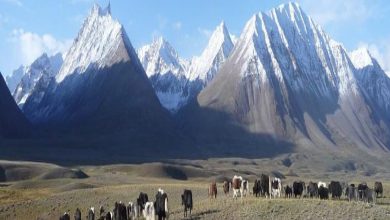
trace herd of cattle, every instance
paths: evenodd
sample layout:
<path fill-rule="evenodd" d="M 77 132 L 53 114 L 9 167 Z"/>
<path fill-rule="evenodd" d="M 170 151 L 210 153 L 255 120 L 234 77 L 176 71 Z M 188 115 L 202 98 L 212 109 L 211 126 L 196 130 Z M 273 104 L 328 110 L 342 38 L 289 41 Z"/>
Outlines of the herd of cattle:
<path fill-rule="evenodd" d="M 363 201 L 369 203 L 375 203 L 378 196 L 383 196 L 383 186 L 381 182 L 375 182 L 373 189 L 368 187 L 367 183 L 363 182 L 357 185 L 344 183 L 337 181 L 332 181 L 328 184 L 324 182 L 309 182 L 306 187 L 306 183 L 302 181 L 294 181 L 292 185 L 287 185 L 283 188 L 281 178 L 273 177 L 273 178 L 266 175 L 262 174 L 260 178 L 255 180 L 252 193 L 257 197 L 262 196 L 272 198 L 280 198 L 284 192 L 285 198 L 299 198 L 303 197 L 308 198 L 318 198 L 322 200 L 329 199 L 329 195 L 333 199 L 341 199 L 344 191 L 344 194 L 349 201 Z M 241 197 L 241 198 L 246 196 L 249 190 L 249 181 L 244 179 L 240 176 L 234 176 L 232 181 L 224 181 L 223 186 L 224 193 L 228 194 L 231 186 L 233 193 L 233 198 Z M 215 198 L 217 195 L 217 190 L 216 183 L 214 182 L 210 184 L 209 191 L 209 196 Z"/>
<path fill-rule="evenodd" d="M 318 198 L 322 200 L 331 198 L 336 199 L 341 199 L 344 194 L 348 201 L 361 201 L 369 203 L 375 203 L 377 197 L 383 196 L 383 186 L 381 182 L 375 182 L 373 189 L 369 188 L 367 184 L 363 182 L 357 185 L 342 183 L 338 181 L 332 181 L 328 184 L 325 182 L 310 182 L 306 185 L 304 181 L 296 181 L 291 185 L 282 186 L 282 182 L 280 178 L 272 177 L 262 174 L 260 178 L 255 180 L 252 193 L 256 197 L 262 196 L 268 198 L 281 198 L 283 193 L 286 198 Z M 137 219 L 142 216 L 147 220 L 154 220 L 156 216 L 161 220 L 168 219 L 169 215 L 168 206 L 168 195 L 160 188 L 157 192 L 154 202 L 150 201 L 147 194 L 142 192 L 139 195 L 135 203 L 129 202 L 127 206 L 121 202 L 116 202 L 112 211 L 105 211 L 104 207 L 100 207 L 99 215 L 95 214 L 94 207 L 89 208 L 86 218 L 89 220 L 130 220 Z M 232 189 L 234 199 L 246 197 L 249 193 L 249 181 L 240 176 L 234 176 L 231 181 L 223 181 L 223 190 L 225 195 L 228 195 Z M 188 217 L 188 211 L 191 216 L 193 205 L 192 190 L 185 189 L 181 197 L 182 205 L 184 208 L 184 217 Z M 210 198 L 217 198 L 217 182 L 212 182 L 209 187 L 208 194 Z M 81 210 L 77 208 L 74 214 L 74 220 L 82 220 Z M 66 211 L 60 218 L 60 220 L 70 220 L 70 214 Z"/>
<path fill-rule="evenodd" d="M 142 216 L 147 220 L 154 220 L 157 215 L 158 220 L 163 220 L 168 219 L 169 215 L 168 206 L 168 196 L 161 187 L 157 192 L 154 202 L 150 201 L 147 194 L 142 192 L 139 195 L 135 203 L 129 202 L 127 206 L 121 202 L 116 202 L 112 211 L 106 211 L 102 205 L 100 208 L 99 213 L 95 213 L 95 207 L 90 207 L 87 212 L 86 219 L 89 220 L 130 220 L 137 219 Z M 187 210 L 191 215 L 192 207 L 192 190 L 184 190 L 184 192 L 182 195 L 182 203 L 184 206 L 184 216 L 187 217 Z M 74 214 L 74 220 L 81 220 L 82 216 L 81 212 L 79 208 L 77 208 Z M 70 220 L 71 218 L 69 213 L 65 212 L 60 218 L 60 220 Z"/>

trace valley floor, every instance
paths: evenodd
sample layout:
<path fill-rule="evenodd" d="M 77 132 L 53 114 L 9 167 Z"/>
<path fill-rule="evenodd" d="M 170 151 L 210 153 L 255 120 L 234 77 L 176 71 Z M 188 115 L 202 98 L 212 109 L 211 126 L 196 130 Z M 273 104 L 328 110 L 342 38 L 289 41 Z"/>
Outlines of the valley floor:
<path fill-rule="evenodd" d="M 244 167 L 247 167 L 250 183 L 253 184 L 251 173 L 256 165 L 246 164 L 244 160 L 240 161 L 241 165 L 236 163 L 230 167 L 218 160 L 213 162 L 209 161 L 208 167 L 221 162 L 220 171 L 208 171 L 200 172 L 201 168 L 188 169 L 188 165 L 175 165 L 182 168 L 182 173 L 165 164 L 158 163 L 135 165 L 85 166 L 76 167 L 86 173 L 90 177 L 81 179 L 61 178 L 42 178 L 49 176 L 46 174 L 25 180 L 11 181 L 0 183 L 0 219 L 12 220 L 51 219 L 57 219 L 66 211 L 70 212 L 72 218 L 76 208 L 81 208 L 82 216 L 86 216 L 88 208 L 92 206 L 97 210 L 102 205 L 107 210 L 112 210 L 114 203 L 120 201 L 127 203 L 135 200 L 140 192 L 145 192 L 149 195 L 149 199 L 153 200 L 158 188 L 162 187 L 169 196 L 170 219 L 183 219 L 183 208 L 181 204 L 181 195 L 184 189 L 191 189 L 194 197 L 194 208 L 190 219 L 325 219 L 390 219 L 390 182 L 387 178 L 383 180 L 384 186 L 384 197 L 378 199 L 375 205 L 358 202 L 347 202 L 346 199 L 338 200 L 321 201 L 317 199 L 273 199 L 259 198 L 249 195 L 241 200 L 232 200 L 232 194 L 225 196 L 222 190 L 222 177 L 216 174 L 222 174 L 229 176 L 235 171 L 244 175 Z M 218 199 L 210 199 L 207 194 L 209 182 L 217 179 L 218 187 Z M 378 180 L 379 174 L 374 177 L 357 176 L 351 181 L 355 183 L 366 180 L 371 188 L 374 181 Z M 305 176 L 288 176 L 282 180 L 286 185 L 295 180 L 302 180 L 306 182 L 314 180 Z M 49 169 L 53 165 L 33 164 L 32 166 Z M 342 180 L 343 174 L 335 173 L 331 178 Z M 14 173 L 18 170 L 23 170 L 14 163 L 12 168 Z M 25 173 L 27 164 L 23 164 Z M 55 171 L 50 170 L 51 175 Z M 202 165 L 207 166 L 206 162 Z M 327 177 L 323 178 L 328 181 Z"/>
<path fill-rule="evenodd" d="M 63 212 L 69 210 L 72 214 L 77 207 L 81 208 L 84 215 L 88 207 L 93 206 L 97 208 L 101 205 L 111 209 L 115 201 L 124 201 L 134 200 L 140 191 L 147 192 L 149 196 L 153 196 L 158 187 L 165 189 L 169 196 L 170 215 L 170 219 L 183 219 L 183 209 L 181 206 L 180 196 L 184 188 L 189 188 L 193 191 L 194 199 L 194 209 L 192 213 L 192 219 L 390 219 L 390 204 L 389 191 L 387 191 L 386 198 L 379 199 L 377 205 L 369 205 L 361 203 L 342 201 L 322 201 L 315 199 L 275 199 L 271 200 L 263 198 L 256 198 L 251 195 L 241 200 L 234 200 L 229 196 L 221 195 L 216 199 L 211 199 L 207 198 L 207 184 L 194 182 L 166 183 L 162 182 L 159 184 L 133 184 L 99 188 L 93 189 L 82 189 L 59 193 L 49 192 L 44 189 L 36 190 L 20 190 L 16 191 L 5 188 L 0 190 L 1 201 L 0 208 L 0 219 L 58 219 Z"/>

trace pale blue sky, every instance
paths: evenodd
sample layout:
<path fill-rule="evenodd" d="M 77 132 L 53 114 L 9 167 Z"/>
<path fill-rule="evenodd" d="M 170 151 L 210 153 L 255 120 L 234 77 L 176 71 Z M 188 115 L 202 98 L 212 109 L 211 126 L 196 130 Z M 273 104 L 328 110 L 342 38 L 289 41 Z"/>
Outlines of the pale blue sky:
<path fill-rule="evenodd" d="M 207 43 L 210 33 L 223 19 L 230 32 L 236 36 L 240 35 L 244 25 L 253 14 L 262 11 L 266 11 L 288 1 L 280 0 L 155 0 L 112 0 L 112 13 L 124 26 L 134 47 L 137 48 L 152 41 L 153 36 L 163 36 L 176 48 L 180 56 L 187 58 L 200 54 Z M 58 51 L 65 51 L 77 34 L 84 19 L 95 1 L 103 6 L 107 5 L 108 0 L 0 0 L 0 70 L 5 76 L 22 64 L 28 64 L 43 52 L 54 53 Z M 390 0 L 297 0 L 305 12 L 324 28 L 334 39 L 344 44 L 349 51 L 363 45 L 369 48 L 371 52 L 380 62 L 386 71 L 390 71 L 390 20 L 388 16 L 390 12 Z"/>

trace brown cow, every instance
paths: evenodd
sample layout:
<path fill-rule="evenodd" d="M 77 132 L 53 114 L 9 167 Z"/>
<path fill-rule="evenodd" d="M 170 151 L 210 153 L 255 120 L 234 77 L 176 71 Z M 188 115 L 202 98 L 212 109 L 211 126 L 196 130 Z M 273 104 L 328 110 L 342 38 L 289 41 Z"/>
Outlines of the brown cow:
<path fill-rule="evenodd" d="M 241 186 L 243 179 L 241 176 L 234 176 L 232 180 L 233 197 L 233 198 L 237 198 L 240 193 L 240 195 L 242 199 L 242 194 L 243 194 L 242 190 L 243 190 Z"/>
<path fill-rule="evenodd" d="M 225 195 L 229 194 L 230 186 L 229 182 L 228 181 L 224 181 L 223 186 L 223 188 Z"/>
<path fill-rule="evenodd" d="M 213 198 L 211 197 L 217 198 L 217 186 L 216 182 L 212 182 L 209 187 L 209 191 L 208 194 L 209 192 L 209 197 Z"/>

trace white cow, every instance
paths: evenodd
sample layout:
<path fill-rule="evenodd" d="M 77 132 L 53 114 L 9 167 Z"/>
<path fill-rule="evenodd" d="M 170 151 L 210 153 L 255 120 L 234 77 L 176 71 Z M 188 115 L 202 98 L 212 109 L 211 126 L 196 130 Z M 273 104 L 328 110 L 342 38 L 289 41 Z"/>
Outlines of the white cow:
<path fill-rule="evenodd" d="M 129 219 L 135 219 L 140 216 L 138 214 L 139 212 L 139 206 L 136 204 L 132 202 L 129 202 L 128 205 L 127 210 L 127 214 Z"/>
<path fill-rule="evenodd" d="M 274 177 L 274 178 L 271 182 L 270 189 L 271 187 L 271 194 L 270 198 L 274 197 L 275 199 L 276 197 L 280 198 L 281 196 L 282 187 L 281 180 L 280 178 Z"/>
<path fill-rule="evenodd" d="M 144 218 L 147 220 L 155 220 L 155 214 L 154 203 L 152 202 L 146 202 L 145 207 L 145 209 L 143 211 Z"/>

